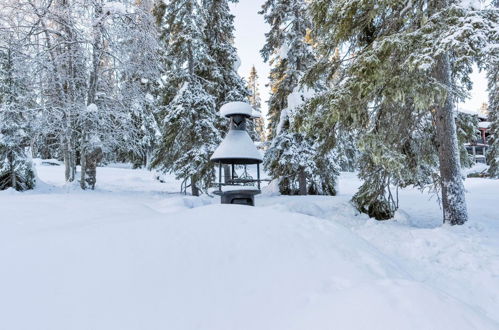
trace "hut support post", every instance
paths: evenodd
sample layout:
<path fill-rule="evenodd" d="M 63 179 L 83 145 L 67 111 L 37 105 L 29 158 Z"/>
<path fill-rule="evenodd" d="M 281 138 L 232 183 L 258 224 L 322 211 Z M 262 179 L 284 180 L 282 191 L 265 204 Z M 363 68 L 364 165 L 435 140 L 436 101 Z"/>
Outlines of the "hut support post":
<path fill-rule="evenodd" d="M 223 163 L 219 162 L 219 189 L 221 192 L 222 188 L 222 164 Z"/>
<path fill-rule="evenodd" d="M 261 164 L 257 163 L 257 182 L 258 190 L 260 190 L 260 165 Z"/>

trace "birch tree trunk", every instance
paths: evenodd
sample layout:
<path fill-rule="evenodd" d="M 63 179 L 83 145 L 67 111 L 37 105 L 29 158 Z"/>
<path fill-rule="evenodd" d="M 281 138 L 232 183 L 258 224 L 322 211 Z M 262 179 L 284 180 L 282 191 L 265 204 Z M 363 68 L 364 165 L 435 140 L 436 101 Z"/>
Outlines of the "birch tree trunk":
<path fill-rule="evenodd" d="M 86 149 L 83 145 L 81 148 L 80 157 L 80 164 L 81 168 L 80 179 L 80 185 L 81 189 L 85 190 L 87 188 L 86 177 L 87 168 L 86 157 Z M 81 142 L 84 143 L 84 141 Z"/>
<path fill-rule="evenodd" d="M 102 52 L 102 34 L 104 17 L 103 16 L 102 1 L 98 1 L 94 3 L 94 18 L 95 22 L 92 27 L 93 32 L 92 51 L 92 69 L 89 78 L 89 86 L 87 96 L 87 106 L 91 104 L 95 103 L 100 71 Z M 80 185 L 82 189 L 87 189 L 87 174 L 92 173 L 93 177 L 88 178 L 89 182 L 94 182 L 90 185 L 92 189 L 95 187 L 96 177 L 96 168 L 87 168 L 88 165 L 93 166 L 94 162 L 88 162 L 87 159 L 95 150 L 89 150 L 89 136 L 91 133 L 91 121 L 87 118 L 84 122 L 84 126 L 82 130 L 81 147 L 80 145 L 81 155 L 81 172 Z M 86 114 L 90 116 L 92 114 Z"/>
<path fill-rule="evenodd" d="M 69 182 L 70 174 L 70 165 L 69 154 L 68 143 L 65 141 L 63 141 L 63 157 L 65 168 L 65 181 L 68 182 Z"/>

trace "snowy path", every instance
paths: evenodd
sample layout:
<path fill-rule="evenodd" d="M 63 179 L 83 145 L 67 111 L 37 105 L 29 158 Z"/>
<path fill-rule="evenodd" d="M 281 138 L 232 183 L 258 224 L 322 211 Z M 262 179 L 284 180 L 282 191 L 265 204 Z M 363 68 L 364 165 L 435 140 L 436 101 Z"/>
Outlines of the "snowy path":
<path fill-rule="evenodd" d="M 99 168 L 98 191 L 89 192 L 62 185 L 62 167 L 38 166 L 39 175 L 46 184 L 29 193 L 0 192 L 0 330 L 42 330 L 95 329 L 109 330 L 154 329 L 414 329 L 499 329 L 499 182 L 480 179 L 466 180 L 471 221 L 463 227 L 440 226 L 440 211 L 435 202 L 416 190 L 401 191 L 401 210 L 394 221 L 377 222 L 355 212 L 348 202 L 359 181 L 351 174 L 343 174 L 340 183 L 340 195 L 336 197 L 308 197 L 258 196 L 256 208 L 240 206 L 220 206 L 217 199 L 188 197 L 177 194 L 178 182 L 158 183 L 151 172 L 121 168 Z"/>

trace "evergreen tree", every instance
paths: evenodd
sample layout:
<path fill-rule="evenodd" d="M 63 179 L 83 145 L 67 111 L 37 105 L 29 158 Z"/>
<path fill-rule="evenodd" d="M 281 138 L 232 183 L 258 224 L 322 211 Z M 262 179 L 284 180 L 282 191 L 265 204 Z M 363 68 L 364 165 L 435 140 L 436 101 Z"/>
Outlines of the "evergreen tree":
<path fill-rule="evenodd" d="M 216 109 L 219 110 L 221 106 L 229 102 L 238 101 L 246 101 L 249 94 L 245 81 L 241 78 L 237 72 L 240 65 L 240 60 L 237 55 L 237 51 L 234 45 L 234 16 L 230 11 L 229 3 L 237 3 L 239 0 L 201 0 L 204 11 L 206 25 L 204 29 L 204 36 L 207 47 L 208 54 L 212 60 L 207 71 L 202 74 L 209 83 L 208 89 L 209 94 L 215 97 Z M 256 137 L 254 123 L 250 120 L 247 124 L 247 130 L 252 138 Z M 226 120 L 219 120 L 219 128 L 222 135 L 226 133 Z"/>
<path fill-rule="evenodd" d="M 469 154 L 466 148 L 465 144 L 476 140 L 476 132 L 478 125 L 478 116 L 460 112 L 458 112 L 456 119 L 457 137 L 458 141 L 460 158 L 461 166 L 464 168 L 470 168 L 474 163 L 473 157 Z"/>
<path fill-rule="evenodd" d="M 314 38 L 318 43 L 321 59 L 306 78 L 311 85 L 317 76 L 326 74 L 331 84 L 329 89 L 311 102 L 309 109 L 315 113 L 308 119 L 312 121 L 321 120 L 332 125 L 339 123 L 360 130 L 364 154 L 361 163 L 361 175 L 365 181 L 353 200 L 359 209 L 379 219 L 391 218 L 397 205 L 389 199 L 391 183 L 397 187 L 409 184 L 421 187 L 436 183 L 441 191 L 444 221 L 451 224 L 462 224 L 468 219 L 461 176 L 454 107 L 454 102 L 464 97 L 471 84 L 469 77 L 472 65 L 487 56 L 495 37 L 493 28 L 497 23 L 497 13 L 463 6 L 457 1 L 414 1 L 410 5 L 396 1 L 376 3 L 350 0 L 331 1 L 315 0 L 311 3 L 314 25 Z M 335 60 L 331 53 L 332 49 L 342 49 L 341 60 Z M 408 170 L 401 171 L 407 164 L 412 164 Z M 327 135 L 327 129 L 320 132 L 321 136 Z"/>
<path fill-rule="evenodd" d="M 300 83 L 304 72 L 315 63 L 315 57 L 308 34 L 311 27 L 307 4 L 305 0 L 269 0 L 264 3 L 261 12 L 271 27 L 270 31 L 266 34 L 266 43 L 261 53 L 265 61 L 269 61 L 272 66 L 270 77 L 271 94 L 269 102 L 268 133 L 272 142 L 264 157 L 264 165 L 273 179 L 278 179 L 281 193 L 286 194 L 303 194 L 311 193 L 334 194 L 335 178 L 338 172 L 334 161 L 329 152 L 319 154 L 318 150 L 322 149 L 316 138 L 313 134 L 308 135 L 296 129 L 293 124 L 295 111 L 301 105 L 311 92 L 307 90 L 300 90 Z"/>
<path fill-rule="evenodd" d="M 249 97 L 249 102 L 255 110 L 256 110 L 260 113 L 260 117 L 254 120 L 255 125 L 255 130 L 257 139 L 261 142 L 265 141 L 265 126 L 263 118 L 261 115 L 261 100 L 258 79 L 258 74 L 255 66 L 252 66 L 248 80 L 248 88 L 250 92 Z"/>
<path fill-rule="evenodd" d="M 205 21 L 206 13 L 196 0 L 171 0 L 163 10 L 155 9 L 157 14 L 163 12 L 164 16 L 156 19 L 160 22 L 160 32 L 165 48 L 166 76 L 163 104 L 164 112 L 162 123 L 162 136 L 160 144 L 154 156 L 152 166 L 167 171 L 173 171 L 178 178 L 190 183 L 193 195 L 199 195 L 200 189 L 209 187 L 214 177 L 213 165 L 208 160 L 221 140 L 221 135 L 218 128 L 220 119 L 217 115 L 216 103 L 218 99 L 214 96 L 208 93 L 214 89 L 215 84 L 207 79 L 207 74 L 214 65 L 215 61 L 210 55 L 205 36 Z"/>
<path fill-rule="evenodd" d="M 489 166 L 488 173 L 491 178 L 499 178 L 499 56 L 494 55 L 489 57 L 488 63 L 489 65 L 487 75 L 488 81 L 489 103 L 488 109 L 489 113 L 488 119 L 491 123 L 489 141 L 490 146 L 487 157 L 488 158 Z M 498 9 L 499 7 L 499 0 L 494 0 L 492 3 L 493 8 Z"/>
<path fill-rule="evenodd" d="M 31 101 L 31 97 L 29 92 L 27 83 L 22 78 L 21 74 L 25 62 L 21 61 L 14 48 L 9 36 L 4 42 L 0 42 L 0 190 L 11 188 L 22 191 L 34 188 L 35 184 L 35 175 L 33 170 L 31 161 L 26 154 L 26 148 L 30 145 L 29 132 L 27 111 Z"/>
<path fill-rule="evenodd" d="M 265 153 L 264 164 L 274 178 L 280 178 L 278 183 L 280 192 L 287 195 L 294 195 L 298 194 L 303 195 L 309 194 L 332 195 L 336 195 L 336 178 L 339 174 L 339 170 L 334 160 L 337 155 L 333 152 L 329 152 L 325 153 L 321 152 L 321 144 L 308 137 L 304 134 L 298 132 L 294 132 L 287 127 L 282 127 L 282 134 L 279 130 L 268 151 Z M 289 121 L 285 121 L 285 125 L 289 125 Z"/>
<path fill-rule="evenodd" d="M 205 22 L 209 22 L 204 27 L 204 39 L 209 57 L 213 62 L 207 67 L 207 71 L 203 73 L 207 79 L 211 82 L 209 93 L 215 97 L 217 110 L 226 103 L 234 101 L 245 101 L 249 93 L 246 87 L 244 80 L 238 75 L 237 71 L 239 64 L 239 59 L 237 55 L 237 51 L 234 46 L 234 16 L 230 13 L 229 2 L 235 3 L 239 0 L 202 0 L 202 6 L 204 9 Z"/>
<path fill-rule="evenodd" d="M 272 65 L 270 76 L 271 95 L 269 101 L 269 140 L 275 137 L 276 129 L 281 119 L 281 112 L 288 107 L 288 97 L 299 86 L 302 75 L 315 61 L 313 50 L 307 40 L 307 33 L 311 26 L 305 0 L 267 0 L 264 4 L 260 13 L 264 15 L 265 20 L 270 26 L 270 30 L 266 35 L 266 43 L 261 51 L 264 60 Z"/>

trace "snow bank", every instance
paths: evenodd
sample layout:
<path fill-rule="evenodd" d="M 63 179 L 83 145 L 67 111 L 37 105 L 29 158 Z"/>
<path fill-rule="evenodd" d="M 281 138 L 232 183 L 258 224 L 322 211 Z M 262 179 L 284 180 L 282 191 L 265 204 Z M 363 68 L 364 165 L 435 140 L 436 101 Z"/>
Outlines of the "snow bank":
<path fill-rule="evenodd" d="M 450 328 L 455 329 L 492 329 L 495 325 L 465 304 L 410 278 L 404 271 L 365 241 L 338 224 L 297 214 L 240 206 L 212 205 L 161 217 L 146 211 L 141 219 L 122 213 L 114 219 L 98 219 L 77 225 L 70 225 L 58 220 L 24 229 L 15 224 L 4 226 L 3 231 L 18 238 L 0 242 L 0 258 L 2 262 L 0 307 L 4 314 L 0 322 L 1 328 L 10 329 L 224 329 L 361 329 L 365 328 L 394 329 Z"/>
<path fill-rule="evenodd" d="M 461 172 L 464 177 L 466 177 L 471 174 L 475 174 L 484 173 L 488 170 L 489 166 L 485 164 L 481 163 L 475 163 L 472 167 L 468 168 L 462 168 Z"/>
<path fill-rule="evenodd" d="M 218 199 L 192 197 L 174 194 L 180 184 L 169 177 L 168 183 L 160 184 L 149 171 L 120 168 L 98 168 L 98 191 L 66 191 L 62 188 L 64 167 L 58 166 L 43 166 L 38 162 L 37 169 L 41 177 L 52 190 L 39 189 L 26 193 L 0 193 L 0 329 L 74 330 L 85 329 L 105 330 L 206 329 L 222 330 L 269 329 L 275 330 L 370 329 L 499 329 L 499 217 L 497 213 L 499 180 L 466 179 L 471 220 L 467 225 L 458 227 L 440 226 L 440 208 L 424 194 L 414 190 L 404 190 L 400 193 L 402 209 L 393 221 L 378 222 L 357 214 L 348 201 L 359 182 L 354 174 L 343 173 L 340 179 L 340 196 L 258 196 L 257 207 L 218 204 Z"/>

